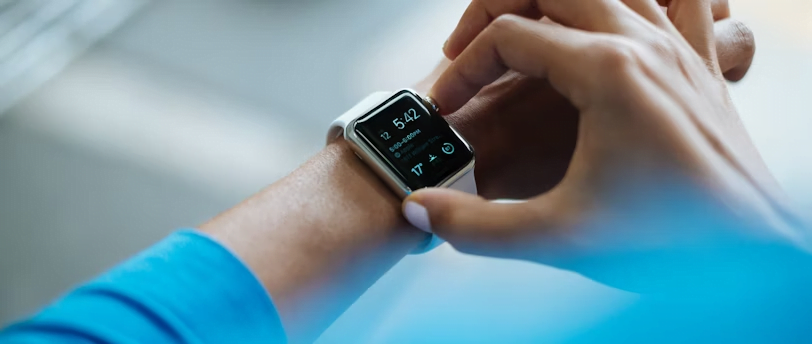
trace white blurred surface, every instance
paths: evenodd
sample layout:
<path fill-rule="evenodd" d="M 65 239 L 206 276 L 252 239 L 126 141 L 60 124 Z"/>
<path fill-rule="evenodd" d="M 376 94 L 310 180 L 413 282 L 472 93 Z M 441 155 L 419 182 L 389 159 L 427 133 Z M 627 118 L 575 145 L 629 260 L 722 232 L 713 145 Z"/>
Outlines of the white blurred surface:
<path fill-rule="evenodd" d="M 748 130 L 771 170 L 790 196 L 798 202 L 805 213 L 812 214 L 812 138 L 812 54 L 812 2 L 805 0 L 780 0 L 776 1 L 732 0 L 731 4 L 734 16 L 748 24 L 756 34 L 757 52 L 751 71 L 742 82 L 731 87 L 731 93 Z"/>
<path fill-rule="evenodd" d="M 0 123 L 0 300 L 0 323 L 32 310 L 71 285 L 89 277 L 180 226 L 193 226 L 290 171 L 321 147 L 325 128 L 332 118 L 368 92 L 406 86 L 421 79 L 441 57 L 440 48 L 468 1 L 391 1 L 217 2 L 167 1 L 153 7 L 11 111 Z M 352 342 L 384 342 L 421 321 L 421 312 L 487 308 L 490 303 L 509 310 L 511 305 L 523 316 L 515 322 L 515 331 L 545 331 L 552 340 L 586 325 L 634 297 L 568 273 L 528 264 L 459 255 L 446 247 L 427 255 L 408 258 L 389 273 L 321 339 L 322 343 L 344 343 L 349 335 L 364 337 Z M 755 30 L 759 50 L 749 77 L 731 89 L 746 125 L 770 167 L 791 196 L 812 214 L 812 111 L 809 104 L 812 77 L 812 3 L 807 0 L 731 0 L 734 15 Z M 448 331 L 465 329 L 451 320 Z M 442 305 L 426 301 L 444 299 Z M 505 319 L 512 314 L 492 314 Z"/>

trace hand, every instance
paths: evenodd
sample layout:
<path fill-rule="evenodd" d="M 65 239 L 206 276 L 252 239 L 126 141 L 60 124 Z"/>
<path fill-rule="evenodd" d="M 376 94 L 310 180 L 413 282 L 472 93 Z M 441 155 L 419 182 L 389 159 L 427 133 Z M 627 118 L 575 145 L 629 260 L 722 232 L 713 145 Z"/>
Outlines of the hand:
<path fill-rule="evenodd" d="M 562 256 L 580 259 L 618 250 L 654 250 L 682 239 L 692 233 L 656 232 L 664 226 L 634 226 L 630 219 L 644 202 L 656 205 L 676 194 L 665 182 L 676 180 L 711 197 L 708 203 L 741 220 L 756 220 L 788 232 L 758 233 L 764 237 L 787 238 L 793 220 L 784 207 L 778 191 L 738 119 L 727 92 L 713 34 L 713 11 L 710 3 L 699 0 L 674 0 L 669 4 L 667 17 L 656 4 L 643 0 L 611 1 L 607 0 L 539 1 L 510 1 L 484 0 L 473 3 L 448 43 L 448 50 L 452 55 L 459 45 L 465 49 L 436 83 L 431 95 L 447 111 L 455 111 L 509 69 L 532 78 L 546 78 L 552 87 L 572 103 L 580 114 L 574 154 L 563 180 L 550 191 L 521 204 L 499 204 L 451 190 L 421 190 L 404 201 L 404 213 L 414 225 L 436 233 L 464 252 L 516 258 L 556 264 Z M 504 13 L 545 14 L 560 25 L 528 19 Z M 735 80 L 741 73 L 734 68 L 726 73 Z M 476 18 L 497 18 L 493 23 L 477 22 Z M 666 206 L 664 216 L 675 219 Z"/>
<path fill-rule="evenodd" d="M 473 144 L 477 153 L 477 168 L 476 172 L 480 195 L 488 199 L 508 198 L 525 199 L 548 191 L 560 182 L 566 171 L 574 150 L 578 130 L 578 111 L 544 79 L 528 77 L 519 73 L 511 72 L 485 88 L 462 108 L 446 118 Z M 755 50 L 753 35 L 745 25 L 731 18 L 727 2 L 716 0 L 713 5 L 715 24 L 715 40 L 721 68 L 728 80 L 740 80 L 749 69 Z M 462 50 L 460 43 L 467 37 L 470 41 L 475 26 L 464 18 L 445 50 L 449 58 L 456 58 Z M 418 86 L 427 90 L 450 64 L 445 61 Z M 467 18 L 476 18 L 476 1 L 466 15 Z"/>

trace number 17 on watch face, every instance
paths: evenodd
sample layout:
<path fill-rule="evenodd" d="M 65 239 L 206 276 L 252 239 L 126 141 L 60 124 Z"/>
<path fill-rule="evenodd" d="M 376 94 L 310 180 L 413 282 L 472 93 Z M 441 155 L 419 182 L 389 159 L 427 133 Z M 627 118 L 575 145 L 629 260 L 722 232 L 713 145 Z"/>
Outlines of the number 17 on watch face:
<path fill-rule="evenodd" d="M 372 147 L 382 160 L 385 161 L 394 174 L 399 175 L 410 189 L 415 190 L 425 187 L 436 186 L 468 165 L 473 158 L 473 153 L 469 146 L 458 137 L 441 116 L 429 112 L 416 95 L 407 91 L 402 91 L 381 106 L 356 121 L 355 130 L 356 134 Z"/>

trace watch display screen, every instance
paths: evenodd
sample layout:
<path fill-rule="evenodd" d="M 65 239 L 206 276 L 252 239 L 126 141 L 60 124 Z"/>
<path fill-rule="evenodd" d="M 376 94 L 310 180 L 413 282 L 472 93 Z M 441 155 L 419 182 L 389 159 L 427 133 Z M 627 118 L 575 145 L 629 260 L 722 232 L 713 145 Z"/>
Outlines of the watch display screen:
<path fill-rule="evenodd" d="M 466 166 L 473 158 L 473 153 L 470 147 L 455 134 L 443 118 L 426 110 L 421 101 L 409 92 L 403 91 L 386 104 L 358 120 L 355 127 L 356 134 L 370 144 L 390 167 L 406 184 L 412 190 L 428 187 L 436 186 Z"/>

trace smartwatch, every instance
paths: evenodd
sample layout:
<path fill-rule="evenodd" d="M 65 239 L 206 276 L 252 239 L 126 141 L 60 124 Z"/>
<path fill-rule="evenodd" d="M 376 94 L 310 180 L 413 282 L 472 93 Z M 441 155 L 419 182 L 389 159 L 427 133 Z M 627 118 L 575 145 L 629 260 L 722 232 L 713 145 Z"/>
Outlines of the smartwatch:
<path fill-rule="evenodd" d="M 476 194 L 476 185 L 474 175 L 475 154 L 470 144 L 442 118 L 437 107 L 430 99 L 420 97 L 414 90 L 404 89 L 396 92 L 376 92 L 366 98 L 334 121 L 329 129 L 327 140 L 328 144 L 343 136 L 358 157 L 368 165 L 399 197 L 404 198 L 416 190 L 428 187 L 445 187 Z M 425 252 L 442 243 L 434 234 L 412 253 Z"/>

